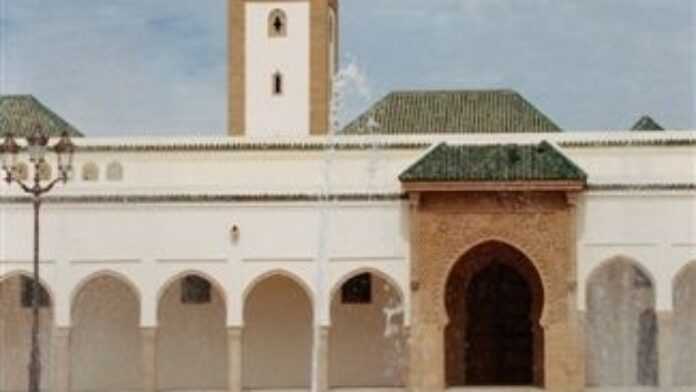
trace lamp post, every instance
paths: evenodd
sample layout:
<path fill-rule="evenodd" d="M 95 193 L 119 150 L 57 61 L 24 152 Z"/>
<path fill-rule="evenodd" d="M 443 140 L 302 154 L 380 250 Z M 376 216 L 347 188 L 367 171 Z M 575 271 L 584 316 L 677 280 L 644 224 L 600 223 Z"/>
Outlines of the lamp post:
<path fill-rule="evenodd" d="M 31 195 L 34 215 L 33 252 L 32 312 L 31 349 L 28 368 L 29 374 L 29 392 L 39 392 L 41 374 L 40 351 L 38 339 L 39 335 L 40 313 L 39 314 L 41 292 L 40 287 L 39 264 L 39 212 L 42 201 L 42 196 L 47 193 L 59 182 L 67 183 L 72 166 L 72 159 L 75 148 L 68 134 L 64 132 L 60 139 L 50 148 L 49 143 L 49 138 L 38 128 L 27 140 L 26 150 L 33 168 L 33 181 L 28 182 L 17 175 L 18 169 L 18 156 L 22 150 L 12 134 L 7 134 L 3 143 L 0 147 L 0 156 L 5 176 L 4 180 L 9 184 L 16 183 L 25 192 Z M 48 150 L 53 150 L 57 156 L 58 172 L 56 178 L 42 178 L 42 166 L 46 164 L 45 156 Z"/>

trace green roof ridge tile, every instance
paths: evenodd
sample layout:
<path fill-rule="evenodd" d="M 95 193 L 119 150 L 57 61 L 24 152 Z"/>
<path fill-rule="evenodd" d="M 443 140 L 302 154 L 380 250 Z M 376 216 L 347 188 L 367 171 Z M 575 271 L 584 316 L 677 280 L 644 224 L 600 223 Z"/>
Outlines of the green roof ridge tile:
<path fill-rule="evenodd" d="M 403 182 L 416 182 L 497 181 L 503 182 L 514 181 L 587 181 L 587 175 L 583 170 L 546 140 L 536 144 L 514 144 L 452 145 L 442 142 L 427 153 L 403 172 L 398 178 Z"/>
<path fill-rule="evenodd" d="M 18 137 L 28 137 L 35 129 L 36 123 L 50 136 L 59 136 L 66 130 L 72 137 L 79 137 L 84 136 L 75 127 L 58 115 L 32 95 L 15 94 L 13 95 L 0 95 L 0 136 L 11 133 Z"/>
<path fill-rule="evenodd" d="M 365 112 L 349 123 L 340 133 L 347 134 L 364 134 L 372 132 L 378 134 L 457 133 L 487 133 L 560 132 L 561 130 L 552 120 L 516 91 L 509 89 L 482 89 L 480 90 L 400 90 L 390 92 Z M 371 117 L 381 126 L 372 130 L 366 129 Z"/>
<path fill-rule="evenodd" d="M 633 131 L 664 131 L 664 128 L 651 117 L 648 115 L 644 115 L 635 123 L 631 129 Z"/>

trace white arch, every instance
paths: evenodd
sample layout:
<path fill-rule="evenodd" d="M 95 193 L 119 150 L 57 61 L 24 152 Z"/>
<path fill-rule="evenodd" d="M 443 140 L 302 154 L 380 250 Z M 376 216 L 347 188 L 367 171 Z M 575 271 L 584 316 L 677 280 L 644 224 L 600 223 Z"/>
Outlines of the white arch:
<path fill-rule="evenodd" d="M 686 262 L 683 266 L 681 266 L 672 279 L 672 290 L 674 290 L 680 282 L 692 269 L 696 269 L 696 260 L 691 260 Z"/>
<path fill-rule="evenodd" d="M 137 285 L 132 280 L 122 273 L 112 270 L 105 269 L 105 270 L 96 271 L 82 278 L 71 290 L 68 305 L 69 326 L 73 324 L 74 311 L 74 307 L 79 295 L 83 289 L 96 279 L 104 277 L 111 278 L 124 284 L 129 288 L 136 297 L 138 304 L 140 321 L 142 324 L 143 312 L 143 303 L 141 291 Z"/>
<path fill-rule="evenodd" d="M 227 305 L 228 301 L 228 294 L 226 289 L 211 275 L 202 271 L 194 269 L 180 271 L 169 277 L 158 289 L 156 296 L 156 307 L 157 305 L 156 313 L 157 321 L 159 318 L 160 305 L 163 297 L 173 284 L 177 283 L 180 280 L 188 276 L 196 276 L 209 282 L 213 288 L 215 290 L 221 295 L 227 313 L 228 307 Z"/>
<path fill-rule="evenodd" d="M 593 268 L 587 276 L 585 280 L 585 286 L 583 290 L 583 295 L 585 310 L 587 307 L 588 294 L 589 287 L 593 280 L 607 268 L 614 263 L 625 263 L 637 268 L 642 273 L 647 277 L 650 283 L 652 295 L 653 307 L 657 307 L 657 300 L 658 296 L 657 293 L 658 289 L 654 275 L 639 261 L 637 259 L 621 254 L 617 254 L 617 255 L 606 258 Z"/>
<path fill-rule="evenodd" d="M 615 253 L 602 256 L 599 260 L 589 264 L 589 268 L 584 269 L 580 268 L 583 263 L 578 259 L 578 275 L 577 306 L 580 311 L 587 311 L 587 300 L 588 286 L 603 269 L 613 262 L 622 261 L 627 261 L 637 268 L 649 279 L 652 289 L 656 311 L 659 307 L 658 299 L 661 292 L 657 279 L 654 273 L 636 256 L 626 252 L 621 253 Z"/>
<path fill-rule="evenodd" d="M 242 306 L 241 313 L 241 322 L 244 323 L 244 313 L 248 300 L 249 296 L 253 291 L 257 287 L 265 281 L 273 277 L 278 276 L 284 277 L 289 279 L 299 286 L 308 298 L 314 317 L 317 318 L 315 306 L 317 302 L 315 297 L 315 293 L 311 285 L 300 276 L 292 272 L 285 269 L 271 269 L 273 270 L 266 271 L 253 277 L 248 283 L 246 283 L 242 291 L 241 302 Z"/>

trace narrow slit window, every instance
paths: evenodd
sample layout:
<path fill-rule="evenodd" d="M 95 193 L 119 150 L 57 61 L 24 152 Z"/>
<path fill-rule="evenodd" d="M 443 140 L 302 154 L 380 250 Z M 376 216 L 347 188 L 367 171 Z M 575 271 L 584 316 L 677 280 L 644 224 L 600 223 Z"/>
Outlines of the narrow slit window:
<path fill-rule="evenodd" d="M 282 74 L 276 72 L 273 76 L 273 82 L 272 80 L 273 85 L 272 89 L 273 91 L 273 95 L 278 96 L 283 94 L 284 87 L 284 83 Z"/>
<path fill-rule="evenodd" d="M 275 9 L 269 14 L 268 26 L 269 37 L 285 37 L 287 34 L 287 18 L 285 12 L 279 9 Z"/>

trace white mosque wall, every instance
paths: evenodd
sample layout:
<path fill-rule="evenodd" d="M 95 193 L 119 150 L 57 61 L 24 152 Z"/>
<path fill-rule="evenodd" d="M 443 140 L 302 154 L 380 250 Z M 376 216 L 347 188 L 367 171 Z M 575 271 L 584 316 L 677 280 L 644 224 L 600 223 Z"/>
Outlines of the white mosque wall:
<path fill-rule="evenodd" d="M 348 277 L 367 270 L 386 280 L 403 298 L 406 326 L 410 321 L 408 202 L 402 199 L 397 175 L 427 151 L 427 145 L 405 147 L 404 143 L 424 142 L 416 138 L 396 138 L 378 149 L 359 138 L 353 140 L 368 146 L 326 151 L 298 147 L 309 139 L 297 139 L 287 147 L 262 150 L 258 141 L 144 141 L 84 139 L 79 144 L 97 146 L 124 144 L 159 146 L 160 151 L 124 151 L 80 152 L 76 157 L 77 174 L 67 186 L 57 189 L 54 195 L 80 197 L 137 195 L 151 198 L 135 202 L 74 200 L 42 206 L 42 279 L 52 295 L 54 326 L 72 326 L 71 343 L 76 366 L 96 366 L 140 356 L 141 327 L 161 326 L 160 352 L 169 360 L 159 369 L 161 382 L 172 388 L 186 388 L 190 378 L 176 369 L 186 368 L 186 346 L 173 341 L 224 347 L 224 327 L 253 324 L 256 335 L 248 336 L 246 359 L 248 387 L 304 385 L 307 362 L 279 363 L 294 371 L 265 381 L 254 375 L 254 364 L 276 358 L 273 352 L 248 346 L 271 339 L 272 324 L 297 322 L 299 340 L 309 337 L 308 321 L 330 327 L 333 363 L 359 342 L 367 342 L 376 352 L 368 360 L 345 365 L 329 379 L 333 386 L 360 386 L 341 376 L 354 369 L 368 384 L 400 387 L 404 370 L 397 366 L 372 372 L 356 367 L 389 357 L 397 344 L 386 344 L 379 333 L 386 316 L 375 307 L 361 309 L 361 315 L 336 305 L 336 293 Z M 589 189 L 577 198 L 578 310 L 587 310 L 587 286 L 593 273 L 612 260 L 627 260 L 639 266 L 651 280 L 657 313 L 683 309 L 690 299 L 675 298 L 675 277 L 696 259 L 696 190 L 670 185 L 696 184 L 696 145 L 667 145 L 661 141 L 695 139 L 696 132 L 671 133 L 654 136 L 634 135 L 605 136 L 602 143 L 581 144 L 594 140 L 584 135 L 541 135 L 520 137 L 519 141 L 552 140 L 589 175 Z M 31 209 L 25 204 L 3 202 L 0 208 L 0 277 L 31 270 Z M 208 278 L 215 287 L 215 299 L 209 307 L 190 310 L 199 316 L 189 318 L 172 311 L 179 278 L 192 273 Z M 273 295 L 253 293 L 271 279 L 286 284 L 279 289 L 306 293 L 308 306 L 291 310 Z M 360 199 L 331 202 L 279 200 L 276 196 L 293 194 L 316 195 L 323 190 L 333 194 L 361 194 Z M 207 195 L 255 195 L 259 198 L 245 201 L 183 202 L 167 201 L 166 196 Z M 191 377 L 203 377 L 194 384 L 215 389 L 223 385 L 222 370 L 211 365 Z M 107 380 L 115 388 L 138 388 L 139 370 L 133 367 Z M 73 385 L 88 389 L 94 385 L 93 374 L 81 367 Z M 101 356 L 83 347 L 93 347 L 101 337 L 119 349 L 105 348 L 114 356 Z M 87 163 L 95 163 L 100 172 L 97 181 L 83 181 L 80 169 Z M 506 142 L 508 137 L 452 137 L 450 142 Z M 692 315 L 675 316 L 678 342 L 693 334 L 682 319 Z M 108 165 L 119 162 L 123 177 L 116 181 L 107 180 Z M 18 196 L 19 191 L 1 184 L 1 197 Z M 20 372 L 16 380 L 3 379 L 7 389 L 23 380 Z M 676 379 L 687 379 L 688 369 L 675 369 Z M 224 354 L 221 350 L 213 361 L 222 368 Z M 235 148 L 202 148 L 218 142 Z M 326 275 L 320 275 L 320 261 L 327 261 Z M 286 313 L 297 320 L 272 319 Z M 256 300 L 264 311 L 252 311 Z M 359 318 L 360 327 L 346 326 Z M 280 350 L 300 349 L 289 344 Z M 209 328 L 201 335 L 190 331 Z M 3 312 L 19 312 L 3 306 Z M 325 183 L 327 169 L 331 184 Z"/>
<path fill-rule="evenodd" d="M 451 143 L 535 143 L 545 139 L 557 144 L 564 153 L 588 173 L 590 184 L 656 184 L 693 182 L 696 177 L 696 147 L 692 144 L 679 146 L 664 143 L 696 139 L 696 132 L 673 131 L 650 135 L 642 133 L 577 133 L 541 134 L 441 136 L 349 137 L 333 138 L 339 148 L 325 152 L 321 148 L 329 146 L 327 139 L 302 137 L 230 139 L 208 138 L 160 139 L 85 139 L 76 141 L 81 145 L 97 148 L 115 148 L 105 152 L 81 152 L 77 154 L 75 178 L 68 187 L 56 189 L 55 194 L 172 193 L 281 193 L 316 192 L 326 185 L 324 171 L 328 164 L 330 171 L 330 187 L 332 192 L 400 192 L 399 174 L 427 150 L 428 146 L 444 141 Z M 96 163 L 100 178 L 96 181 L 82 180 L 82 170 L 88 163 Z M 123 179 L 118 181 L 107 180 L 107 166 L 116 162 L 122 165 Z M 1 184 L 0 192 L 19 193 Z M 596 143 L 590 146 L 576 145 L 583 143 Z M 125 146 L 127 151 L 114 149 Z M 314 148 L 305 148 L 310 143 Z"/>
<path fill-rule="evenodd" d="M 201 202 L 175 203 L 87 203 L 45 204 L 42 214 L 43 275 L 55 293 L 57 325 L 70 325 L 70 293 L 89 275 L 106 269 L 121 272 L 142 292 L 141 325 L 156 325 L 157 293 L 170 279 L 185 270 L 200 271 L 217 279 L 225 292 L 228 325 L 243 325 L 243 294 L 252 280 L 270 271 L 287 270 L 297 275 L 323 301 L 316 301 L 318 322 L 330 324 L 328 290 L 345 275 L 358 268 L 369 267 L 385 272 L 405 293 L 405 304 L 408 309 L 409 248 L 407 226 L 408 204 L 397 198 L 401 191 L 397 175 L 425 153 L 428 145 L 403 147 L 407 144 L 441 141 L 442 136 L 379 138 L 337 138 L 339 144 L 359 144 L 364 147 L 340 148 L 329 151 L 300 147 L 312 143 L 321 146 L 326 140 L 314 138 L 260 139 L 153 139 L 79 140 L 80 145 L 96 147 L 131 145 L 131 151 L 78 152 L 75 177 L 66 187 L 59 186 L 53 195 L 76 196 L 140 195 L 149 196 L 194 195 L 317 194 L 322 190 L 337 194 L 390 194 L 390 201 L 343 201 L 324 205 L 315 201 Z M 449 143 L 534 142 L 549 139 L 588 173 L 590 189 L 578 198 L 578 307 L 584 310 L 586 277 L 605 260 L 618 255 L 631 258 L 644 267 L 655 282 L 657 309 L 672 309 L 671 281 L 684 264 L 696 258 L 696 194 L 688 190 L 634 190 L 634 186 L 696 183 L 696 146 L 673 141 L 696 139 L 696 132 L 647 133 L 591 133 L 524 135 L 472 135 L 449 137 Z M 4 204 L 0 210 L 0 272 L 30 269 L 32 215 L 26 205 Z M 100 173 L 97 181 L 83 181 L 80 170 L 87 163 L 95 163 Z M 323 256 L 329 260 L 327 283 L 317 285 L 317 262 Z M 122 180 L 107 180 L 107 167 L 115 162 L 122 166 Z M 323 224 L 320 211 L 328 207 L 328 234 L 321 235 Z M 18 196 L 18 190 L 0 184 L 0 196 Z M 328 255 L 320 255 L 320 241 L 328 241 Z M 595 188 L 616 185 L 629 187 L 625 190 Z M 237 240 L 230 232 L 235 225 L 239 230 Z M 144 146 L 158 147 L 150 152 Z"/>
<path fill-rule="evenodd" d="M 652 281 L 656 292 L 656 304 L 657 310 L 671 311 L 673 307 L 673 280 L 684 266 L 696 259 L 696 194 L 676 192 L 599 192 L 590 192 L 581 198 L 579 205 L 578 240 L 578 308 L 585 310 L 586 281 L 592 272 L 611 259 L 617 256 L 627 258 L 642 266 Z"/>
<path fill-rule="evenodd" d="M 317 296 L 317 260 L 319 256 L 320 211 L 315 203 L 261 203 L 239 204 L 230 203 L 213 205 L 97 205 L 45 205 L 42 214 L 42 275 L 50 288 L 58 293 L 55 299 L 57 324 L 64 326 L 71 325 L 70 311 L 77 287 L 102 271 L 117 272 L 131 282 L 141 296 L 140 322 L 144 327 L 157 324 L 157 302 L 164 287 L 185 271 L 202 272 L 219 282 L 227 299 L 227 325 L 243 325 L 243 302 L 247 291 L 256 279 L 275 271 L 286 271 L 294 274 Z M 342 203 L 330 214 L 328 232 L 336 234 L 328 236 L 328 272 L 323 283 L 324 297 L 345 276 L 355 270 L 368 267 L 382 272 L 396 282 L 405 293 L 408 280 L 408 238 L 402 224 L 406 210 L 401 201 L 364 203 Z M 3 243 L 0 271 L 30 270 L 31 240 L 31 214 L 27 208 L 16 206 L 2 209 L 3 226 L 12 230 L 3 230 Z M 318 322 L 329 324 L 329 301 L 315 301 Z M 233 225 L 239 228 L 239 238 L 235 239 L 231 232 Z"/>

